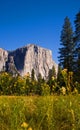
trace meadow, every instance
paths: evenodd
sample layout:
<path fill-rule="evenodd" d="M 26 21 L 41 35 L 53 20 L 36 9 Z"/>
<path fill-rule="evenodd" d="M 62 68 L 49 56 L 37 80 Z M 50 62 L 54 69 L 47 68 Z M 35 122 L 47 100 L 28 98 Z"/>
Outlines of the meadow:
<path fill-rule="evenodd" d="M 80 95 L 76 94 L 78 95 L 70 95 L 62 96 L 64 95 L 56 96 L 0 96 L 0 130 L 80 130 Z"/>

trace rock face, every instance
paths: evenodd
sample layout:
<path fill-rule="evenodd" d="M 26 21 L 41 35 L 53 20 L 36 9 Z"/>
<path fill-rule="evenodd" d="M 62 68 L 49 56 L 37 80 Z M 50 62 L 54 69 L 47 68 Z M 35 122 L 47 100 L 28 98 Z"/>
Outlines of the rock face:
<path fill-rule="evenodd" d="M 12 72 L 14 75 L 17 71 L 21 76 L 27 75 L 25 74 L 29 73 L 31 74 L 32 69 L 34 69 L 36 80 L 39 74 L 40 73 L 44 79 L 46 79 L 48 75 L 50 68 L 51 70 L 54 65 L 56 72 L 57 74 L 58 66 L 52 59 L 52 54 L 51 50 L 45 49 L 36 45 L 32 44 L 30 44 L 28 45 L 21 48 L 19 48 L 14 51 L 8 52 L 4 50 L 1 49 L 0 52 L 0 71 L 2 71 L 4 69 L 6 71 Z"/>
<path fill-rule="evenodd" d="M 0 49 L 0 71 L 5 71 L 6 67 L 6 62 L 8 59 L 8 52 L 4 50 L 1 48 Z"/>

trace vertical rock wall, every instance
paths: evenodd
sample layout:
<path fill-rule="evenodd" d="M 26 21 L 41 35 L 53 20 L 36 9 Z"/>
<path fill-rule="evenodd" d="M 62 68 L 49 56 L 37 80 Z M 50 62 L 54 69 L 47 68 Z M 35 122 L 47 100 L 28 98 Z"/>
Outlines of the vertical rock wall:
<path fill-rule="evenodd" d="M 52 69 L 53 65 L 55 68 L 57 74 L 58 65 L 52 60 L 52 54 L 51 50 L 45 49 L 36 45 L 32 44 L 30 44 L 24 47 L 20 48 L 19 48 L 14 51 L 8 53 L 8 52 L 0 49 L 0 72 L 4 67 L 2 66 L 5 66 L 6 62 L 7 61 L 7 64 L 12 65 L 10 66 L 15 66 L 15 69 L 13 70 L 17 70 L 21 76 L 23 76 L 27 74 L 28 73 L 30 73 L 30 75 L 33 68 L 34 70 L 36 79 L 38 77 L 39 73 L 43 76 L 41 77 L 45 77 L 43 78 L 46 79 L 48 75 L 49 70 Z M 14 57 L 10 59 L 12 59 L 13 59 L 13 62 L 10 61 L 12 60 L 8 60 L 10 57 Z M 12 62 L 11 63 L 8 63 L 8 62 Z M 7 69 L 8 71 L 8 68 Z"/>

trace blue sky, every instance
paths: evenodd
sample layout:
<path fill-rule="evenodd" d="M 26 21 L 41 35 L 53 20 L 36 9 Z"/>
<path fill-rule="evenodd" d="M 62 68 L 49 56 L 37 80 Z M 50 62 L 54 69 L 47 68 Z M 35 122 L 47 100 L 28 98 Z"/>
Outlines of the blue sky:
<path fill-rule="evenodd" d="M 60 36 L 62 28 L 64 21 L 64 19 L 67 15 L 70 19 L 73 26 L 75 18 L 76 12 L 77 14 L 80 9 L 80 0 L 0 0 L 0 48 L 2 48 L 8 50 L 13 50 L 17 48 L 21 47 L 30 43 L 33 43 L 45 48 L 50 49 L 52 50 L 53 58 L 58 64 L 58 49 L 60 46 Z"/>

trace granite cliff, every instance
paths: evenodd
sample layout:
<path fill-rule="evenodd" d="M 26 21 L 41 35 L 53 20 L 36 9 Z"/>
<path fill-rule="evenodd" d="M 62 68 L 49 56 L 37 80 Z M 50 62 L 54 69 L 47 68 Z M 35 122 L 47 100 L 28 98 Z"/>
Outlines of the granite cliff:
<path fill-rule="evenodd" d="M 5 72 L 6 68 L 6 62 L 8 58 L 8 52 L 4 50 L 1 48 L 0 49 L 0 71 L 3 71 L 4 70 Z"/>
<path fill-rule="evenodd" d="M 50 68 L 51 70 L 54 65 L 56 72 L 57 74 L 58 66 L 52 59 L 52 54 L 51 50 L 45 49 L 36 45 L 32 44 L 30 44 L 21 48 L 19 48 L 15 50 L 10 52 L 11 51 L 5 51 L 7 50 L 0 49 L 0 71 L 7 71 L 12 73 L 13 74 L 19 73 L 22 76 L 26 75 L 28 73 L 32 74 L 31 73 L 32 69 L 34 69 L 36 79 L 38 77 L 39 73 L 46 79 L 48 75 Z"/>

